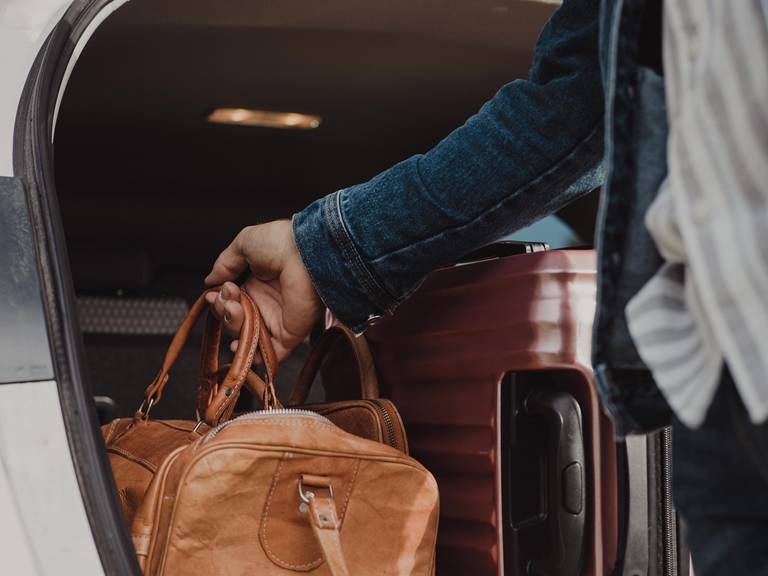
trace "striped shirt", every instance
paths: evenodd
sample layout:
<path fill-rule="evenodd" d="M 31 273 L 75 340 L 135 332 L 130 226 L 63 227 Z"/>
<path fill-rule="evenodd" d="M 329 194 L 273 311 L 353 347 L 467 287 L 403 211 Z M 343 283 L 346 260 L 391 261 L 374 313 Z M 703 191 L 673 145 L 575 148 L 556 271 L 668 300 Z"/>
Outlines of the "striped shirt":
<path fill-rule="evenodd" d="M 754 0 L 665 0 L 663 32 L 665 83 L 670 128 L 667 153 L 668 175 L 646 217 L 646 224 L 666 263 L 626 307 L 630 331 L 642 357 L 678 418 L 691 428 L 701 425 L 718 386 L 723 362 L 727 364 L 753 423 L 763 422 L 768 415 L 768 25 L 766 1 Z"/>

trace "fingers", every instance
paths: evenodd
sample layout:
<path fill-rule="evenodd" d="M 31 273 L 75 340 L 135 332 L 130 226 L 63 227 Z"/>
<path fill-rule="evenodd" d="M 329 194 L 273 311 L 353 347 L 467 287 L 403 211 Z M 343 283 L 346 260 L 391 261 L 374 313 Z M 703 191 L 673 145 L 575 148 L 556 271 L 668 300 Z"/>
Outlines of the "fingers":
<path fill-rule="evenodd" d="M 226 282 L 220 291 L 206 294 L 206 301 L 211 305 L 211 309 L 215 317 L 222 320 L 226 333 L 233 337 L 237 337 L 240 332 L 244 318 L 244 313 L 240 301 L 240 288 L 231 282 Z"/>
<path fill-rule="evenodd" d="M 240 299 L 241 289 L 232 282 L 226 282 L 219 291 L 206 294 L 206 299 L 215 317 L 222 320 L 226 333 L 235 338 L 230 344 L 230 350 L 235 354 L 239 345 L 238 337 L 244 320 L 244 314 Z M 272 341 L 279 361 L 283 359 L 291 352 L 282 343 L 273 337 Z M 261 365 L 261 355 L 257 352 L 253 360 L 253 364 Z"/>
<path fill-rule="evenodd" d="M 244 228 L 230 245 L 220 254 L 205 281 L 207 285 L 223 284 L 222 289 L 206 296 L 215 316 L 223 321 L 226 332 L 234 338 L 238 337 L 245 316 L 239 299 L 240 289 L 232 283 L 244 270 L 249 269 L 251 274 L 242 287 L 258 305 L 265 325 L 269 329 L 278 360 L 283 360 L 307 335 L 322 311 L 322 304 L 306 271 L 294 241 L 290 221 L 284 220 Z M 235 351 L 238 345 L 237 341 L 231 343 L 230 348 Z"/>
<path fill-rule="evenodd" d="M 236 237 L 233 241 L 218 257 L 214 263 L 212 270 L 204 280 L 206 285 L 213 286 L 228 281 L 236 280 L 244 270 L 248 269 L 248 262 L 243 248 L 244 238 L 247 232 L 248 228 L 244 228 Z"/>

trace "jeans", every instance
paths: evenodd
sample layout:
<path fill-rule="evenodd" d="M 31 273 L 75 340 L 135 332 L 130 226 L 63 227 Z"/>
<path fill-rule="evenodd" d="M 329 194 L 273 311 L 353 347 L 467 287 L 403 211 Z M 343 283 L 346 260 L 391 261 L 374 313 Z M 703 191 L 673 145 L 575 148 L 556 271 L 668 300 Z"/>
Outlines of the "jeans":
<path fill-rule="evenodd" d="M 718 391 L 702 427 L 696 431 L 675 421 L 673 437 L 673 485 L 675 505 L 687 524 L 689 542 L 696 576 L 768 576 L 768 422 L 757 426 L 751 423 L 729 373 L 726 368 Z"/>

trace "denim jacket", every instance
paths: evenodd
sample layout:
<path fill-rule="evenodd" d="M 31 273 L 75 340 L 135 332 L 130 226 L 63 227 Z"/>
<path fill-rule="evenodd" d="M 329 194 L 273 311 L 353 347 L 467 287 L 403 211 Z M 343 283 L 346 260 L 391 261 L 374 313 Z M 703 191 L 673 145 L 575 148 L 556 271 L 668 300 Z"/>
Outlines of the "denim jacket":
<path fill-rule="evenodd" d="M 650 430 L 668 423 L 669 410 L 628 335 L 624 313 L 626 302 L 659 267 L 660 260 L 642 223 L 645 210 L 665 175 L 666 119 L 662 78 L 637 64 L 637 55 L 645 0 L 565 0 L 541 31 L 528 77 L 507 84 L 471 118 L 426 154 L 413 156 L 366 182 L 323 197 L 293 217 L 295 241 L 318 293 L 337 318 L 358 333 L 383 315 L 390 314 L 416 289 L 429 272 L 553 212 L 596 187 L 603 185 L 596 243 L 599 255 L 598 309 L 594 332 L 593 361 L 601 394 L 619 435 Z"/>

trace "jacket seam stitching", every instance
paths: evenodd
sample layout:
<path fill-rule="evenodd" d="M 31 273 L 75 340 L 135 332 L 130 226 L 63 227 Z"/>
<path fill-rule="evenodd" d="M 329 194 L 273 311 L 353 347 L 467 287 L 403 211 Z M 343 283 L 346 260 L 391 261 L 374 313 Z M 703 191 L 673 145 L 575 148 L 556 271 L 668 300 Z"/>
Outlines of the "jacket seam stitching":
<path fill-rule="evenodd" d="M 342 195 L 346 190 L 341 190 L 332 195 L 324 205 L 324 216 L 332 236 L 341 250 L 342 254 L 347 261 L 351 272 L 373 303 L 381 305 L 387 312 L 391 313 L 399 301 L 389 293 L 366 264 L 355 244 L 344 221 L 341 203 Z"/>
<path fill-rule="evenodd" d="M 372 262 L 377 263 L 391 257 L 412 249 L 419 245 L 433 240 L 444 234 L 465 229 L 484 219 L 491 213 L 501 208 L 521 194 L 536 186 L 548 177 L 555 173 L 565 164 L 570 163 L 575 156 L 584 149 L 589 150 L 595 137 L 603 133 L 603 123 L 601 119 L 590 131 L 587 135 L 578 142 L 568 154 L 563 157 L 555 164 L 532 180 L 521 186 L 503 199 L 470 220 L 455 226 L 450 226 L 405 246 L 387 252 L 375 258 Z"/>
<path fill-rule="evenodd" d="M 293 215 L 291 224 L 293 229 L 294 239 L 304 268 L 307 272 L 314 287 L 316 287 L 316 292 L 326 308 L 332 311 L 332 307 L 328 303 L 324 295 L 317 287 L 323 285 L 317 279 L 313 271 L 298 242 L 296 242 L 296 214 Z"/>

